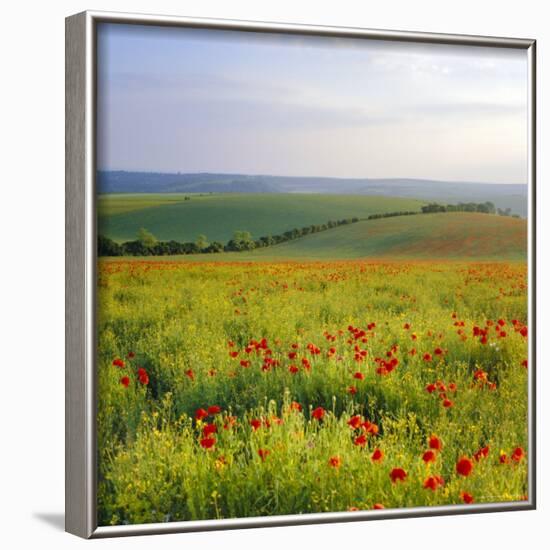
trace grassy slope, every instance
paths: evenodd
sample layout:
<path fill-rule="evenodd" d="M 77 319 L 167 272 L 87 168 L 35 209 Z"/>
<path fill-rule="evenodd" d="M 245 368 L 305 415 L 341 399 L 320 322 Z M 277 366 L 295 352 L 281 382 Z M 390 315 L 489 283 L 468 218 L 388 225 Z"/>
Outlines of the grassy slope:
<path fill-rule="evenodd" d="M 353 225 L 338 228 L 266 249 L 256 251 L 253 255 L 259 258 L 265 256 L 291 258 L 347 259 L 366 257 L 405 258 L 429 259 L 433 258 L 490 259 L 501 259 L 518 260 L 526 258 L 527 228 L 525 220 L 473 213 L 444 213 L 413 216 L 406 216 L 359 222 Z"/>
<path fill-rule="evenodd" d="M 424 202 L 413 199 L 404 199 L 383 197 L 300 194 L 236 194 L 193 196 L 191 200 L 183 202 L 184 195 L 104 195 L 99 198 L 99 232 L 119 242 L 134 239 L 138 230 L 143 226 L 161 240 L 194 241 L 199 234 L 205 234 L 209 239 L 225 242 L 231 238 L 235 230 L 248 230 L 255 237 L 271 234 L 278 234 L 293 228 L 323 223 L 331 219 L 338 219 L 356 216 L 365 217 L 373 213 L 401 210 L 418 210 Z"/>
<path fill-rule="evenodd" d="M 124 260 L 173 261 L 198 261 L 219 262 L 300 260 L 339 260 L 369 258 L 426 260 L 437 259 L 468 260 L 493 260 L 526 261 L 527 235 L 526 220 L 472 213 L 444 213 L 370 220 L 329 230 L 275 246 L 256 250 L 252 252 L 149 257 L 144 258 L 128 257 Z"/>

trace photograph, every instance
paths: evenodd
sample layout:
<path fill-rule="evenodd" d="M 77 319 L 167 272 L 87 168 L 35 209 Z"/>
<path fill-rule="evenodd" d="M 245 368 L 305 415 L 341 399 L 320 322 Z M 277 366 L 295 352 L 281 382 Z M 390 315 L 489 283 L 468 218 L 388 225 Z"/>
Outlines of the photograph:
<path fill-rule="evenodd" d="M 459 514 L 485 504 L 524 503 L 530 500 L 530 331 L 532 190 L 530 186 L 530 65 L 526 48 L 308 33 L 98 21 L 96 31 L 95 102 L 95 273 L 97 520 L 98 527 L 342 513 L 341 517 L 453 506 Z"/>

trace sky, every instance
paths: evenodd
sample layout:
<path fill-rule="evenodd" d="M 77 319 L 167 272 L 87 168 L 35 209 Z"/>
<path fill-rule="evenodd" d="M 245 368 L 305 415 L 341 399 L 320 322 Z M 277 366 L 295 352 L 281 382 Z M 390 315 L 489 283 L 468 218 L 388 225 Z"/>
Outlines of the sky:
<path fill-rule="evenodd" d="M 497 183 L 526 183 L 528 155 L 527 100 L 527 53 L 523 50 L 403 43 L 399 42 L 102 23 L 98 30 L 97 98 L 98 102 L 97 163 L 99 170 L 179 172 L 202 172 L 358 178 L 414 178 Z"/>

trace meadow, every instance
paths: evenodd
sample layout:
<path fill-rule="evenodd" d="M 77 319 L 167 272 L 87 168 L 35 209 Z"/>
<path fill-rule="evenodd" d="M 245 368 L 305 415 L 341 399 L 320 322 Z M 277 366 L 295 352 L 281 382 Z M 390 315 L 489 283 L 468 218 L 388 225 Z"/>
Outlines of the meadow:
<path fill-rule="evenodd" d="M 527 269 L 524 261 L 514 261 L 515 253 L 507 261 L 458 260 L 374 259 L 299 261 L 283 258 L 233 262 L 119 259 L 101 259 L 98 268 L 98 381 L 99 521 L 100 525 L 343 511 L 353 514 L 356 510 L 513 501 L 527 498 Z M 372 222 L 397 224 L 397 218 Z M 325 238 L 329 231 L 308 238 Z M 284 247 L 299 246 L 301 239 Z"/>

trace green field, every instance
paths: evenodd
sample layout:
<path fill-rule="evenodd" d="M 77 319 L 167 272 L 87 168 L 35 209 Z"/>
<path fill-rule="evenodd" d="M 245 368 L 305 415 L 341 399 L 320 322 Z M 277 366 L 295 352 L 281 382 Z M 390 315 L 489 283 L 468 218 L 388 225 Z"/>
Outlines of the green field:
<path fill-rule="evenodd" d="M 525 220 L 484 214 L 458 212 L 460 213 L 424 214 L 413 216 L 404 216 L 362 221 L 328 230 L 277 245 L 248 252 L 227 252 L 216 254 L 196 254 L 181 256 L 127 257 L 131 260 L 207 262 L 226 262 L 335 260 L 376 258 L 433 260 L 437 259 L 454 260 L 466 259 L 477 260 L 496 260 L 519 261 L 526 260 L 527 240 L 527 225 Z"/>
<path fill-rule="evenodd" d="M 519 262 L 458 262 L 372 261 L 290 262 L 224 264 L 106 259 L 98 265 L 98 524 L 110 525 L 327 512 L 456 504 L 520 501 L 528 497 L 527 382 L 527 266 Z"/>
<path fill-rule="evenodd" d="M 253 252 L 250 256 L 259 258 L 265 256 L 272 258 L 353 259 L 370 257 L 424 259 L 497 259 L 518 260 L 526 258 L 527 238 L 527 225 L 525 220 L 484 214 L 459 212 L 455 213 L 427 214 L 361 221 L 355 224 L 340 227 Z"/>
<path fill-rule="evenodd" d="M 199 234 L 205 234 L 210 241 L 228 242 L 235 230 L 249 231 L 255 239 L 261 236 L 279 234 L 291 229 L 355 216 L 363 219 L 370 214 L 405 210 L 416 211 L 426 202 L 420 200 L 381 197 L 339 195 L 295 194 L 231 194 L 195 195 L 161 194 L 149 195 L 143 194 L 123 195 L 101 195 L 98 200 L 98 219 L 99 233 L 119 242 L 134 240 L 139 229 L 143 227 L 150 231 L 160 240 L 195 241 Z M 190 200 L 184 201 L 185 196 L 190 196 Z"/>

